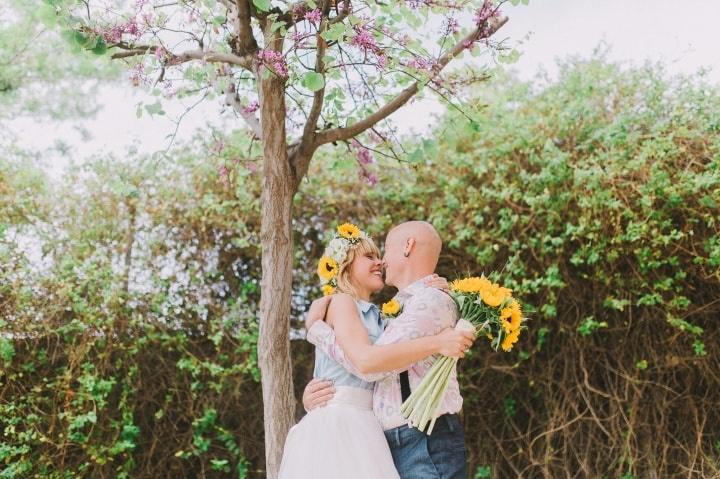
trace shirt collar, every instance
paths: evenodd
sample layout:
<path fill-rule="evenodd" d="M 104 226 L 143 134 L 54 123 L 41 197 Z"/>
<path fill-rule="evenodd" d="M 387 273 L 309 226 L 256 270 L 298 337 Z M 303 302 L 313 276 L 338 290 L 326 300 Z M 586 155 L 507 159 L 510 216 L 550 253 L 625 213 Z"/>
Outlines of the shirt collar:
<path fill-rule="evenodd" d="M 429 279 L 433 275 L 428 275 L 412 283 L 399 291 L 395 297 L 400 303 L 404 303 L 408 299 L 419 292 L 427 287 L 425 284 L 425 280 Z"/>
<path fill-rule="evenodd" d="M 357 299 L 358 303 L 363 314 L 365 314 L 369 312 L 373 307 L 377 308 L 378 307 L 374 304 L 360 299 Z"/>

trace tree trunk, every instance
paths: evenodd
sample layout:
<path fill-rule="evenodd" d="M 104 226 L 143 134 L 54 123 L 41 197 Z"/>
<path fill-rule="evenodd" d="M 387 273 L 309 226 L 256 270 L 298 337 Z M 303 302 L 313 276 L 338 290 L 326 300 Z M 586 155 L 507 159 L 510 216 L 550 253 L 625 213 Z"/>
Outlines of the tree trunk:
<path fill-rule="evenodd" d="M 285 440 L 288 430 L 294 424 L 295 410 L 295 400 L 292 382 L 292 367 L 290 357 L 289 328 L 293 257 L 291 214 L 294 192 L 294 176 L 288 160 L 285 126 L 285 115 L 284 82 L 273 75 L 263 80 L 258 76 L 260 87 L 260 104 L 263 150 L 263 172 L 261 220 L 262 274 L 260 309 L 260 325 L 258 345 L 258 357 L 262 378 L 267 478 L 275 479 L 278 474 Z"/>

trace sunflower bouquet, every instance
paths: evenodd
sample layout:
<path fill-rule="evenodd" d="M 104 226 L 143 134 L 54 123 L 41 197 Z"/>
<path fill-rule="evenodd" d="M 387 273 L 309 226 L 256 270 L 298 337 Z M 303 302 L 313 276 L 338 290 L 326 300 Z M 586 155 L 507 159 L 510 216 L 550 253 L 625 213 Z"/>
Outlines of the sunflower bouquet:
<path fill-rule="evenodd" d="M 493 350 L 509 351 L 518 340 L 524 322 L 520 305 L 512 296 L 512 291 L 482 276 L 460 279 L 452 282 L 450 286 L 450 294 L 458 306 L 460 317 L 455 329 L 471 331 L 478 335 L 487 337 Z M 414 426 L 431 434 L 437 417 L 437 411 L 447 389 L 451 375 L 457 362 L 456 358 L 442 357 L 437 359 L 420 384 L 402 405 L 401 414 Z"/>
<path fill-rule="evenodd" d="M 325 296 L 334 294 L 337 287 L 337 276 L 340 264 L 344 261 L 351 247 L 356 244 L 363 238 L 367 238 L 367 235 L 356 226 L 350 223 L 344 223 L 338 227 L 333 237 L 326 248 L 324 254 L 321 258 L 318 265 L 317 272 L 322 284 L 322 291 Z"/>

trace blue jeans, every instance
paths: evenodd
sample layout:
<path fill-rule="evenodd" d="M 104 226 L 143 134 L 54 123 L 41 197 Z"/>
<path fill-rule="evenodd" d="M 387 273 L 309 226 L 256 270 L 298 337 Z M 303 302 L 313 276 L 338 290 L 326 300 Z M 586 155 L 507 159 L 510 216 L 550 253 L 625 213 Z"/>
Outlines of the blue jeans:
<path fill-rule="evenodd" d="M 385 431 L 385 435 L 390 447 L 394 462 L 401 479 L 467 479 L 466 452 L 463 429 L 457 414 L 445 414 L 438 418 L 431 435 L 429 436 L 415 428 L 411 428 L 406 425 Z"/>

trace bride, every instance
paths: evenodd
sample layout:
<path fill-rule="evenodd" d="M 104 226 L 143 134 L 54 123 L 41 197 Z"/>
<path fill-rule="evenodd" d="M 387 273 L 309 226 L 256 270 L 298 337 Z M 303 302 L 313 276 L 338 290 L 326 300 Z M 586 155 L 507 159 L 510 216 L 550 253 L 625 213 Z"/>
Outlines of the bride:
<path fill-rule="evenodd" d="M 279 475 L 280 479 L 351 479 L 388 479 L 399 478 L 382 429 L 372 410 L 373 383 L 365 381 L 352 374 L 322 352 L 316 349 L 314 377 L 332 381 L 336 390 L 334 397 L 324 406 L 312 410 L 288 433 Z M 379 250 L 370 238 L 353 225 L 347 224 L 338 227 L 338 233 L 328 246 L 317 271 L 326 284 L 323 288 L 326 294 L 334 293 L 325 321 L 334 329 L 339 344 L 347 351 L 358 345 L 367 346 L 375 342 L 384 330 L 385 322 L 376 306 L 370 302 L 370 296 L 384 287 Z M 381 360 L 385 370 L 401 370 L 435 353 L 459 358 L 472 341 L 465 334 L 449 328 L 434 336 L 428 336 L 404 342 L 372 347 L 375 358 Z M 442 286 L 448 284 L 442 279 L 431 286 Z"/>

